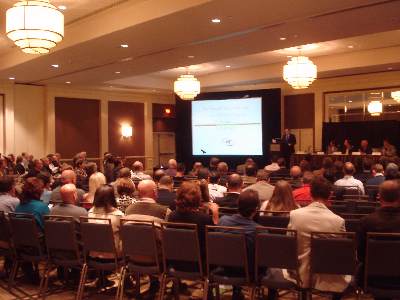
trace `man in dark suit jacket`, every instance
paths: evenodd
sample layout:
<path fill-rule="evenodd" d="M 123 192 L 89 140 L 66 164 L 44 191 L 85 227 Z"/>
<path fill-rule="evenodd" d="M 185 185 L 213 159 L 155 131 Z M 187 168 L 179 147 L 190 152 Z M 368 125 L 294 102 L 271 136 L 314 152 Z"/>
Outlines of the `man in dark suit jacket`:
<path fill-rule="evenodd" d="M 369 140 L 364 139 L 366 140 L 362 140 L 360 144 L 359 152 L 362 154 L 372 154 L 372 148 L 369 146 L 368 141 Z"/>
<path fill-rule="evenodd" d="M 361 263 L 365 261 L 366 237 L 367 232 L 394 233 L 400 232 L 400 185 L 398 181 L 392 180 L 388 180 L 381 184 L 379 191 L 380 197 L 381 207 L 379 208 L 373 213 L 361 219 L 361 224 L 357 233 L 358 247 L 358 257 Z M 376 286 L 395 287 L 400 289 L 400 278 L 386 277 L 374 277 L 369 279 L 369 284 Z"/>
<path fill-rule="evenodd" d="M 377 197 L 378 193 L 378 191 L 376 188 L 372 189 L 367 189 L 368 186 L 378 186 L 385 181 L 384 170 L 383 166 L 380 164 L 375 164 L 372 168 L 371 175 L 372 173 L 372 177 L 368 179 L 365 183 L 366 188 L 366 192 L 369 196 L 370 200 L 371 200 L 375 201 Z"/>
<path fill-rule="evenodd" d="M 216 203 L 221 207 L 237 208 L 238 206 L 238 199 L 243 187 L 243 181 L 240 175 L 236 174 L 233 174 L 229 176 L 227 185 L 228 191 L 225 195 L 224 197 L 215 199 L 215 203 Z"/>
<path fill-rule="evenodd" d="M 296 138 L 294 134 L 291 134 L 289 129 L 285 129 L 284 133 L 281 139 L 281 153 L 283 157 L 284 157 L 286 162 L 286 166 L 289 167 L 290 163 L 290 158 L 291 156 L 295 151 Z"/>
<path fill-rule="evenodd" d="M 174 183 L 172 177 L 168 176 L 169 175 L 165 175 L 160 178 L 158 186 L 157 199 L 157 203 L 161 205 L 169 207 L 171 210 L 175 210 L 176 205 L 175 207 L 176 194 L 177 193 L 173 192 L 173 187 Z"/>

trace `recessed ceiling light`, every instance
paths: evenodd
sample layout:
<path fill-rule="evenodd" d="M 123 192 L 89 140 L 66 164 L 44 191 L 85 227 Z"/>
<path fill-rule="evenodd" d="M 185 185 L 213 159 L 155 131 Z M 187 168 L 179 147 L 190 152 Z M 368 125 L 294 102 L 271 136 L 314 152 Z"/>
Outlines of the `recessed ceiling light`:
<path fill-rule="evenodd" d="M 350 100 L 349 99 L 348 103 L 352 103 L 354 101 Z"/>
<path fill-rule="evenodd" d="M 61 5 L 57 7 L 61 10 L 65 10 L 68 8 L 64 5 Z"/>
<path fill-rule="evenodd" d="M 71 82 L 69 81 L 64 82 L 67 84 L 71 84 Z"/>
<path fill-rule="evenodd" d="M 55 68 L 58 68 L 60 66 L 57 64 L 52 64 L 51 66 Z"/>
<path fill-rule="evenodd" d="M 15 77 L 9 77 L 9 80 L 15 80 Z"/>
<path fill-rule="evenodd" d="M 228 68 L 232 67 L 229 65 L 224 66 L 227 68 Z"/>
<path fill-rule="evenodd" d="M 217 18 L 214 18 L 210 21 L 213 23 L 218 24 L 216 23 L 221 23 L 221 19 Z"/>
<path fill-rule="evenodd" d="M 280 37 L 281 42 L 282 41 L 286 40 L 286 37 Z"/>
<path fill-rule="evenodd" d="M 121 48 L 127 48 L 130 46 L 127 44 L 121 44 L 121 46 L 120 44 Z"/>
<path fill-rule="evenodd" d="M 391 104 L 387 105 L 390 107 L 393 105 Z"/>
<path fill-rule="evenodd" d="M 355 47 L 353 45 L 349 45 L 347 46 L 349 49 L 353 49 Z"/>
<path fill-rule="evenodd" d="M 121 72 L 120 71 L 116 71 L 115 74 L 120 74 Z"/>
<path fill-rule="evenodd" d="M 196 56 L 190 55 L 186 57 L 188 57 L 188 58 L 192 59 Z"/>

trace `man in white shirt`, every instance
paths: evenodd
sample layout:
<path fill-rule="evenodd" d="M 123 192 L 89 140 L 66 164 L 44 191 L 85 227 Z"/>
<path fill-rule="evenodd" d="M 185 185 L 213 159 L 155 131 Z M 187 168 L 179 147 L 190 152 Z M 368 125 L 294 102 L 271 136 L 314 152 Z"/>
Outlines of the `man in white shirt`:
<path fill-rule="evenodd" d="M 344 178 L 340 179 L 335 182 L 335 186 L 340 187 L 353 187 L 358 189 L 361 194 L 365 194 L 364 186 L 362 182 L 361 181 L 354 178 L 353 175 L 355 172 L 355 168 L 353 164 L 349 162 L 346 162 L 343 169 L 344 173 Z"/>
<path fill-rule="evenodd" d="M 139 161 L 135 161 L 132 166 L 131 175 L 131 179 L 134 180 L 150 180 L 152 179 L 151 176 L 144 173 L 144 168 L 143 163 Z"/>
<path fill-rule="evenodd" d="M 266 166 L 265 166 L 264 170 L 265 170 L 270 173 L 277 171 L 281 168 L 280 167 L 277 162 L 278 161 L 278 157 L 275 155 L 274 155 L 271 160 L 271 164 L 270 164 Z"/>
<path fill-rule="evenodd" d="M 201 180 L 206 180 L 208 184 L 209 192 L 209 196 L 211 201 L 215 201 L 216 198 L 220 198 L 223 197 L 225 192 L 226 192 L 226 188 L 217 184 L 217 183 L 219 179 L 219 175 L 218 173 L 214 171 L 210 173 L 208 169 L 207 168 L 203 168 L 198 171 L 198 179 Z"/>

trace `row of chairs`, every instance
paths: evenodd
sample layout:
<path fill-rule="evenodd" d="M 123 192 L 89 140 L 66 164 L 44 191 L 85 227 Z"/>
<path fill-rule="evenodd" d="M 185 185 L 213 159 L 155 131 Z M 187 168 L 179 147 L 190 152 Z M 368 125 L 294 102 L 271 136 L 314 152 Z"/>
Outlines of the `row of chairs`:
<path fill-rule="evenodd" d="M 264 271 L 271 268 L 288 269 L 298 275 L 297 232 L 292 230 L 263 227 L 257 229 L 255 240 L 255 266 L 249 264 L 245 232 L 241 228 L 206 226 L 206 254 L 205 257 L 198 236 L 198 227 L 192 224 L 163 223 L 160 228 L 153 223 L 122 220 L 120 234 L 122 245 L 122 256 L 118 255 L 115 244 L 110 219 L 81 218 L 78 238 L 76 220 L 70 217 L 48 216 L 45 220 L 44 236 L 41 235 L 32 216 L 21 214 L 9 214 L 9 222 L 2 214 L 1 219 L 1 241 L 9 243 L 8 252 L 2 253 L 15 261 L 10 276 L 10 286 L 13 283 L 21 262 L 44 263 L 45 267 L 39 290 L 39 296 L 44 298 L 47 291 L 50 271 L 56 267 L 73 268 L 82 270 L 76 297 L 82 300 L 88 270 L 113 271 L 119 274 L 119 283 L 115 299 L 123 299 L 125 278 L 132 275 L 136 278 L 136 290 L 140 293 L 140 276 L 146 275 L 158 277 L 161 283 L 159 298 L 164 299 L 167 284 L 170 280 L 177 284 L 180 280 L 202 281 L 205 300 L 208 296 L 210 291 L 215 289 L 215 294 L 219 297 L 219 285 L 247 286 L 250 291 L 250 298 L 254 299 L 256 290 L 264 287 L 270 289 L 293 290 L 302 295 L 305 291 L 299 281 L 295 283 L 269 277 Z M 311 238 L 311 283 L 318 274 L 355 275 L 359 265 L 356 254 L 356 243 L 354 233 L 312 233 Z M 388 235 L 368 233 L 364 290 L 372 293 L 376 292 L 368 283 L 369 276 L 400 276 L 400 261 L 395 259 L 400 250 L 400 234 L 390 234 L 391 240 L 387 240 Z M 112 259 L 100 260 L 92 256 L 95 253 L 109 254 Z M 387 252 L 395 254 L 388 259 Z M 378 290 L 381 296 L 386 291 Z M 8 234 L 4 228 L 9 228 Z M 392 294 L 397 291 L 390 290 Z"/>

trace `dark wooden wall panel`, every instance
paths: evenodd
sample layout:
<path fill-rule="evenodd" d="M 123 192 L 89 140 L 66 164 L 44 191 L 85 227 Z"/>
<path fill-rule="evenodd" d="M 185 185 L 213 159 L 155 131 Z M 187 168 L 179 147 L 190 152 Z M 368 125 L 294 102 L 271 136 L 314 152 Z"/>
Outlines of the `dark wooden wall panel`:
<path fill-rule="evenodd" d="M 145 150 L 144 105 L 143 103 L 128 102 L 110 101 L 108 104 L 108 121 L 109 143 L 109 151 L 117 155 L 124 156 L 145 156 Z M 121 125 L 125 123 L 133 127 L 133 136 L 130 138 L 123 138 L 121 134 Z"/>
<path fill-rule="evenodd" d="M 153 132 L 175 132 L 176 130 L 176 109 L 175 105 L 169 104 L 158 104 L 154 103 L 152 107 L 153 113 Z M 167 109 L 171 110 L 169 114 L 166 113 L 166 109 Z"/>
<path fill-rule="evenodd" d="M 284 96 L 284 124 L 285 128 L 293 128 L 297 129 L 302 128 L 314 128 L 315 111 L 314 100 L 314 93 L 306 94 L 292 95 Z"/>
<path fill-rule="evenodd" d="M 55 100 L 55 116 L 56 152 L 60 153 L 63 158 L 72 158 L 77 152 L 86 151 L 89 157 L 99 157 L 100 139 L 100 100 L 76 99 L 56 97 Z"/>

